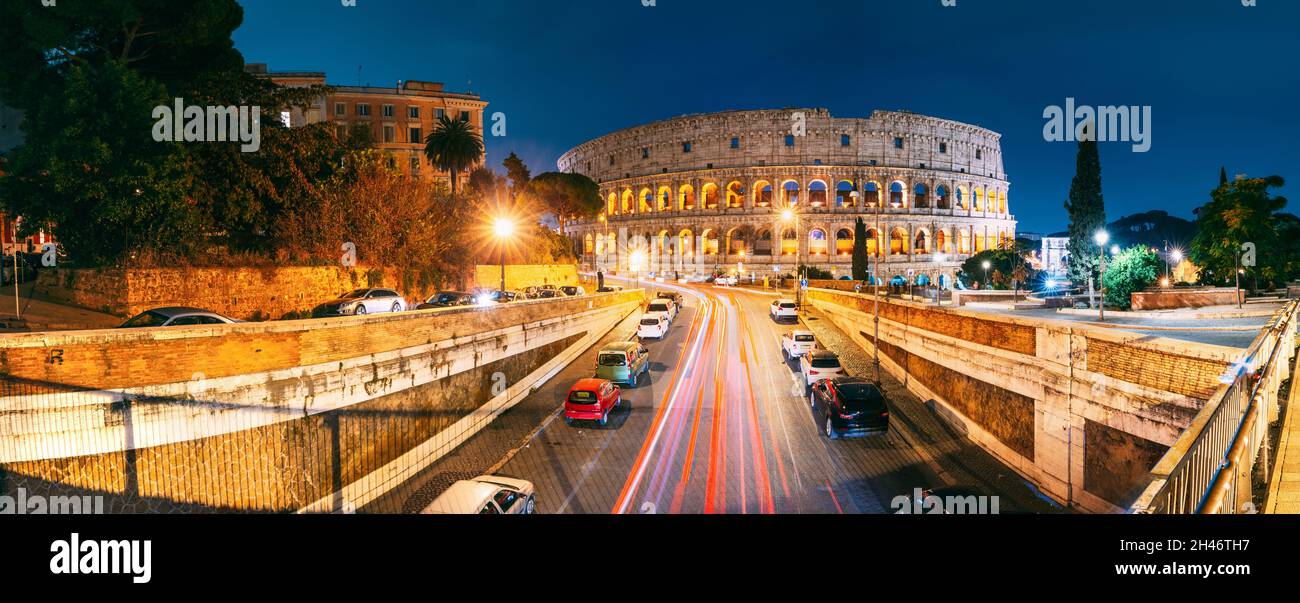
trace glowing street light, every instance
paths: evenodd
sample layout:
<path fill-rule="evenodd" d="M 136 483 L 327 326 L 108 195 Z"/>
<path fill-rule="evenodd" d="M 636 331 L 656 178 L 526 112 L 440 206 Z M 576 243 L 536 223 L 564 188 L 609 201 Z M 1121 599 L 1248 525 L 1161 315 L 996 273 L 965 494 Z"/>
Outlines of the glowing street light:
<path fill-rule="evenodd" d="M 514 221 L 506 217 L 498 217 L 493 224 L 493 232 L 498 241 L 500 265 L 500 299 L 504 300 L 506 288 L 505 265 L 505 257 L 504 253 L 506 241 L 514 235 L 515 231 L 515 225 Z"/>
<path fill-rule="evenodd" d="M 1101 298 L 1099 306 L 1099 320 L 1104 321 L 1105 291 L 1104 277 L 1105 273 L 1106 261 L 1105 245 L 1110 241 L 1110 235 L 1104 230 L 1099 230 L 1095 235 L 1095 239 L 1101 249 L 1100 258 L 1100 284 Z"/>
<path fill-rule="evenodd" d="M 983 284 L 985 287 L 989 287 L 989 271 L 991 267 L 990 261 L 986 260 L 982 263 L 982 267 L 986 274 L 985 280 Z"/>
<path fill-rule="evenodd" d="M 646 257 L 646 251 L 638 249 L 632 252 L 629 257 L 629 266 L 634 272 L 636 280 L 636 285 L 638 289 L 640 288 L 639 281 L 641 271 L 645 265 Z"/>

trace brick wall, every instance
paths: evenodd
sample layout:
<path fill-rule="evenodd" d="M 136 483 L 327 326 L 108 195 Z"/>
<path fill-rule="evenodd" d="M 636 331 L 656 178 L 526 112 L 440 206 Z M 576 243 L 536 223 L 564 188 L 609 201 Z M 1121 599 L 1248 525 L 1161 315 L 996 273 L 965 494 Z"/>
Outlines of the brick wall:
<path fill-rule="evenodd" d="M 1246 291 L 1229 288 L 1201 289 L 1176 289 L 1135 292 L 1131 294 L 1132 310 L 1152 310 L 1186 308 L 1195 308 L 1224 305 L 1234 305 L 1245 301 Z"/>
<path fill-rule="evenodd" d="M 530 286 L 553 285 L 562 286 L 579 284 L 577 266 L 573 264 L 561 265 L 506 265 L 506 289 L 518 291 Z M 478 265 L 475 274 L 475 286 L 493 289 L 498 289 L 501 285 L 501 267 L 497 265 Z"/>

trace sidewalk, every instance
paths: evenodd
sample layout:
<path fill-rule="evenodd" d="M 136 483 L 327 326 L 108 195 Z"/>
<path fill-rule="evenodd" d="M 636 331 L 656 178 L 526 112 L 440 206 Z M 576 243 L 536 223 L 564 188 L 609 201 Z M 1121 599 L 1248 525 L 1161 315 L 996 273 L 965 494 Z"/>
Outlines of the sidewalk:
<path fill-rule="evenodd" d="M 1291 390 L 1278 440 L 1273 477 L 1269 486 L 1265 512 L 1269 514 L 1300 514 L 1300 413 L 1296 408 L 1296 403 L 1300 401 L 1300 387 L 1297 387 L 1297 378 L 1300 378 L 1300 362 L 1297 362 L 1295 371 L 1291 378 Z"/>
<path fill-rule="evenodd" d="M 123 323 L 123 318 L 107 314 L 59 304 L 33 297 L 33 284 L 20 285 L 20 300 L 21 316 L 15 315 L 15 304 L 12 285 L 0 289 L 0 333 L 77 330 L 114 328 Z"/>
<path fill-rule="evenodd" d="M 890 405 L 891 419 L 904 439 L 926 459 L 936 473 L 950 485 L 973 486 L 990 494 L 1002 497 L 1004 510 L 1010 512 L 1059 513 L 1068 511 L 1046 497 L 1020 475 L 963 435 L 956 432 L 936 414 L 931 404 L 921 400 L 886 371 L 881 369 L 882 388 Z M 819 347 L 835 352 L 850 375 L 871 379 L 875 376 L 872 355 L 856 344 L 815 309 L 805 307 L 805 315 L 800 321 L 816 336 Z"/>

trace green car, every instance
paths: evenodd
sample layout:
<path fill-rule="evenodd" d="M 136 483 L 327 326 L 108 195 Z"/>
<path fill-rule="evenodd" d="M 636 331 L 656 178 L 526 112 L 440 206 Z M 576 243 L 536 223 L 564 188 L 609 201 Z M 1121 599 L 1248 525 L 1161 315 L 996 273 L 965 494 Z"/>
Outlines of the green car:
<path fill-rule="evenodd" d="M 604 346 L 598 353 L 597 360 L 596 377 L 629 386 L 635 387 L 641 375 L 647 373 L 649 369 L 648 350 L 638 342 L 616 342 Z"/>

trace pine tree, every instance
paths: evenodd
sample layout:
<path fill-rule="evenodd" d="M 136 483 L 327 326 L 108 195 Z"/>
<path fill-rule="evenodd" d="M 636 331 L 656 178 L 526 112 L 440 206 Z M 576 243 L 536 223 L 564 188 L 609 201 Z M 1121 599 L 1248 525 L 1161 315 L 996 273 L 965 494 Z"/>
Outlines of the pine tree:
<path fill-rule="evenodd" d="M 1228 182 L 1228 178 L 1226 172 L 1226 167 L 1221 166 L 1220 183 L 1219 181 L 1220 186 L 1226 185 Z"/>
<path fill-rule="evenodd" d="M 1098 275 L 1100 250 L 1094 239 L 1095 234 L 1105 226 L 1105 216 L 1098 145 L 1095 140 L 1081 140 L 1079 144 L 1076 165 L 1076 173 L 1069 192 L 1069 199 L 1065 205 L 1070 219 L 1068 252 L 1069 256 L 1069 275 L 1075 286 L 1086 286 L 1090 277 L 1095 280 Z"/>
<path fill-rule="evenodd" d="M 854 234 L 854 242 L 851 259 L 852 261 L 852 276 L 855 281 L 866 281 L 869 276 L 869 261 L 867 245 L 867 236 L 865 223 L 861 217 L 856 219 Z"/>

